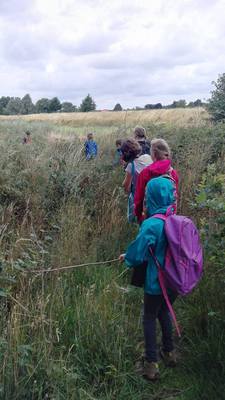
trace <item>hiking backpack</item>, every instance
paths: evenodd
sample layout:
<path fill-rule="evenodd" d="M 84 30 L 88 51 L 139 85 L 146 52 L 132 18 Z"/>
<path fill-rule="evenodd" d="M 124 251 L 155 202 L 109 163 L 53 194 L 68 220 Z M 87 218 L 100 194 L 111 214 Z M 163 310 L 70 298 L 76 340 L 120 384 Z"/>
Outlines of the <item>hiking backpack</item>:
<path fill-rule="evenodd" d="M 162 269 L 156 257 L 152 248 L 150 248 L 150 252 L 154 260 L 157 267 L 160 285 L 165 299 L 172 316 L 179 336 L 180 336 L 179 326 L 177 326 L 176 317 L 167 294 L 167 288 L 173 290 L 174 292 L 183 296 L 191 292 L 193 288 L 197 285 L 202 276 L 203 270 L 203 252 L 198 231 L 192 220 L 186 217 L 173 214 L 171 215 L 156 214 L 154 217 L 165 221 L 165 232 L 168 243 L 165 260 L 164 269 Z"/>

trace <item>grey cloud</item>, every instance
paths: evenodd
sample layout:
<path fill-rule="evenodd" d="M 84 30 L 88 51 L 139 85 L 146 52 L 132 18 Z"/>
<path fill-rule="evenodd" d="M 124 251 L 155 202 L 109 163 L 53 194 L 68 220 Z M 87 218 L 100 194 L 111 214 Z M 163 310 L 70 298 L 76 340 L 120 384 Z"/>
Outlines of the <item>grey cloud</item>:
<path fill-rule="evenodd" d="M 100 70 L 107 70 L 105 69 L 113 70 L 127 69 L 139 66 L 142 69 L 149 69 L 153 71 L 157 69 L 166 69 L 178 65 L 185 65 L 198 62 L 202 62 L 208 58 L 208 50 L 206 47 L 198 45 L 194 38 L 187 38 L 184 31 L 181 36 L 177 38 L 175 34 L 170 35 L 169 39 L 162 43 L 160 47 L 152 46 L 145 43 L 137 49 L 131 46 L 125 46 L 124 50 L 115 54 L 109 53 L 97 55 L 91 62 L 91 66 Z"/>
<path fill-rule="evenodd" d="M 22 14 L 28 10 L 30 10 L 32 6 L 32 2 L 28 0 L 1 0 L 0 5 L 0 15 L 3 16 L 3 15 L 7 16 L 12 17 L 19 14 Z"/>
<path fill-rule="evenodd" d="M 43 48 L 43 43 L 40 43 L 32 38 L 28 37 L 25 38 L 25 40 L 21 40 L 21 38 L 17 38 L 14 42 L 10 44 L 10 37 L 7 37 L 5 44 L 4 53 L 5 58 L 10 62 L 20 63 L 21 64 L 31 62 L 32 64 L 37 62 L 40 58 L 43 62 L 43 58 L 42 58 L 45 53 L 44 46 Z"/>
<path fill-rule="evenodd" d="M 177 67 L 160 70 L 154 73 L 150 71 L 141 71 L 139 67 L 135 68 L 130 68 L 129 72 L 125 69 L 112 71 L 108 70 L 95 71 L 85 70 L 80 63 L 79 67 L 75 64 L 71 63 L 69 67 L 66 65 L 50 78 L 44 73 L 37 73 L 37 79 L 28 82 L 27 91 L 31 90 L 35 93 L 42 91 L 45 93 L 47 86 L 49 96 L 57 95 L 62 99 L 73 100 L 78 105 L 80 101 L 89 91 L 97 99 L 107 96 L 110 98 L 125 98 L 129 95 L 130 103 L 136 103 L 136 98 L 142 98 L 146 103 L 149 98 L 157 98 L 161 101 L 172 93 L 174 98 L 177 96 L 185 97 L 192 94 L 205 93 L 209 90 L 210 84 L 213 77 L 213 71 L 209 71 L 205 70 L 204 76 L 200 76 L 198 69 L 192 76 L 188 76 L 187 69 L 185 73 L 185 67 L 180 67 L 181 70 Z"/>
<path fill-rule="evenodd" d="M 64 38 L 59 38 L 58 46 L 58 50 L 60 50 L 68 54 L 74 54 L 75 56 L 80 55 L 85 55 L 103 53 L 107 52 L 112 44 L 116 41 L 117 35 L 110 32 L 104 32 L 99 29 L 96 31 L 92 31 L 80 38 L 75 36 L 68 40 L 64 40 Z"/>
<path fill-rule="evenodd" d="M 2 57 L 4 57 L 5 61 L 12 64 L 24 66 L 24 64 L 28 65 L 32 64 L 41 67 L 48 56 L 50 52 L 51 48 L 51 41 L 42 34 L 34 35 L 30 29 L 27 25 L 23 27 L 19 27 L 15 28 L 11 26 L 6 29 L 3 37 L 1 41 L 1 47 Z"/>
<path fill-rule="evenodd" d="M 74 25 L 66 31 L 67 15 L 57 15 L 56 20 L 39 15 L 35 15 L 32 1 L 2 0 L 0 4 L 1 21 L 5 22 L 1 34 L 0 42 L 2 65 L 0 76 L 1 89 L 8 95 L 22 95 L 29 92 L 33 98 L 58 96 L 62 100 L 70 100 L 79 105 L 81 100 L 89 91 L 95 99 L 100 108 L 113 106 L 118 100 L 124 105 L 142 105 L 148 102 L 166 101 L 170 98 L 195 96 L 206 95 L 211 87 L 211 80 L 216 79 L 219 72 L 224 72 L 225 56 L 225 42 L 219 39 L 219 34 L 224 32 L 222 17 L 218 16 L 218 23 L 208 36 L 207 25 L 204 31 L 192 30 L 186 16 L 192 13 L 191 5 L 196 10 L 203 10 L 202 0 L 192 1 L 185 5 L 184 21 L 172 20 L 169 25 L 169 16 L 160 26 L 161 20 L 154 21 L 153 17 L 142 20 L 145 12 L 144 8 L 120 3 L 115 0 L 109 8 L 101 1 L 94 2 L 90 0 L 86 3 L 94 7 L 96 18 L 82 31 L 82 24 L 76 24 L 75 10 L 71 1 L 70 11 L 74 10 Z M 207 8 L 210 12 L 211 8 L 207 0 Z M 182 6 L 179 11 L 182 18 Z M 30 21 L 36 25 L 31 27 Z M 98 11 L 100 16 L 98 25 Z M 141 33 L 138 37 L 139 29 Z"/>

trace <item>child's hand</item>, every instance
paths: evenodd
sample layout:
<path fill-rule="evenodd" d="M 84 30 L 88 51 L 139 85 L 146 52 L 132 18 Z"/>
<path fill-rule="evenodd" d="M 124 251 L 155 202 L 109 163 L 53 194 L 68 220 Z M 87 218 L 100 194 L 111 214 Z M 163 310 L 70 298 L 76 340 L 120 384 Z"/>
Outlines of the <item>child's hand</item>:
<path fill-rule="evenodd" d="M 124 253 L 125 254 L 121 254 L 119 257 L 119 261 L 122 263 L 124 261 L 125 257 L 126 254 Z"/>

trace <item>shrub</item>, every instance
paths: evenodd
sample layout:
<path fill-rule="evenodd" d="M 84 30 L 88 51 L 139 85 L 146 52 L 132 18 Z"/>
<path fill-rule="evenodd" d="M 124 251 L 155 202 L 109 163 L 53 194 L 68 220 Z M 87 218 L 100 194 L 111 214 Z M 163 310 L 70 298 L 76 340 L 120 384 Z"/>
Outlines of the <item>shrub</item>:
<path fill-rule="evenodd" d="M 211 82 L 214 84 L 215 88 L 211 93 L 212 93 L 211 99 L 209 99 L 208 106 L 208 110 L 211 114 L 214 121 L 224 121 L 225 119 L 225 73 L 223 73 L 223 74 L 219 76 L 216 82 Z"/>

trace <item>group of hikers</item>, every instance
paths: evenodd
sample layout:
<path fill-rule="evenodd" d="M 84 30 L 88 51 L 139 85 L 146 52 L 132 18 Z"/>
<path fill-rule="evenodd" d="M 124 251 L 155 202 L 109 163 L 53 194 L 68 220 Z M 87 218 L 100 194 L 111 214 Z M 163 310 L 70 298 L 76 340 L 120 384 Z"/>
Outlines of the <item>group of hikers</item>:
<path fill-rule="evenodd" d="M 126 253 L 120 256 L 120 260 L 125 262 L 128 267 L 133 269 L 132 283 L 136 286 L 144 286 L 144 305 L 143 322 L 145 345 L 145 354 L 140 372 L 151 381 L 159 378 L 159 372 L 156 327 L 156 319 L 160 322 L 162 333 L 162 346 L 160 354 L 167 366 L 175 366 L 177 362 L 177 356 L 173 344 L 171 316 L 165 300 L 163 296 L 158 277 L 158 270 L 154 260 L 150 253 L 149 248 L 154 249 L 155 256 L 162 266 L 164 265 L 167 243 L 164 227 L 164 221 L 159 218 L 148 218 L 158 214 L 165 214 L 170 206 L 175 213 L 178 187 L 178 175 L 171 165 L 171 154 L 170 149 L 166 141 L 162 139 L 154 139 L 150 141 L 147 139 L 145 129 L 137 126 L 134 131 L 134 137 L 121 142 L 120 152 L 121 162 L 125 167 L 125 177 L 123 183 L 124 190 L 128 195 L 128 222 L 138 222 L 141 227 L 136 238 L 128 247 Z M 169 295 L 170 304 L 174 302 L 176 295 L 173 291 Z M 144 275 L 140 283 L 140 273 Z"/>
<path fill-rule="evenodd" d="M 136 238 L 128 247 L 126 253 L 120 255 L 120 261 L 125 262 L 126 266 L 133 269 L 132 285 L 144 287 L 144 303 L 143 322 L 145 345 L 145 354 L 139 366 L 139 372 L 148 379 L 153 381 L 159 378 L 159 369 L 158 360 L 160 355 L 167 367 L 174 367 L 177 363 L 177 353 L 174 347 L 172 331 L 172 318 L 180 336 L 180 331 L 172 305 L 178 294 L 183 295 L 189 293 L 198 282 L 201 277 L 203 264 L 202 249 L 197 229 L 191 220 L 182 216 L 176 216 L 179 179 L 177 171 L 172 167 L 170 147 L 166 141 L 160 138 L 148 141 L 144 127 L 136 127 L 134 131 L 134 137 L 129 139 L 116 141 L 116 162 L 122 164 L 125 171 L 125 177 L 123 181 L 123 187 L 128 196 L 128 210 L 127 217 L 129 222 L 135 222 L 139 224 L 140 228 Z M 156 322 L 158 318 L 162 334 L 162 344 L 159 352 L 157 345 Z"/>
<path fill-rule="evenodd" d="M 176 216 L 177 207 L 179 178 L 176 170 L 172 167 L 170 147 L 164 139 L 159 138 L 149 141 L 146 136 L 146 130 L 142 127 L 136 127 L 132 138 L 121 140 L 117 138 L 115 155 L 113 165 L 119 165 L 124 169 L 125 175 L 122 185 L 128 196 L 128 206 L 127 217 L 129 222 L 136 222 L 139 226 L 139 231 L 135 240 L 129 245 L 125 254 L 121 254 L 119 258 L 121 262 L 125 262 L 127 267 L 133 269 L 132 284 L 144 288 L 144 303 L 143 322 L 145 346 L 145 354 L 142 360 L 140 371 L 143 376 L 152 381 L 159 379 L 159 355 L 164 361 L 166 366 L 173 367 L 177 364 L 177 355 L 174 345 L 172 331 L 172 318 L 179 335 L 179 328 L 172 305 L 178 294 L 186 294 L 191 291 L 201 277 L 203 261 L 202 250 L 197 230 L 191 220 L 181 216 Z M 98 146 L 94 139 L 93 134 L 89 132 L 84 146 L 85 156 L 88 161 L 96 158 L 98 154 Z M 159 352 L 157 345 L 156 323 L 158 318 L 162 334 L 162 344 Z M 26 132 L 23 144 L 30 143 L 30 132 Z"/>

